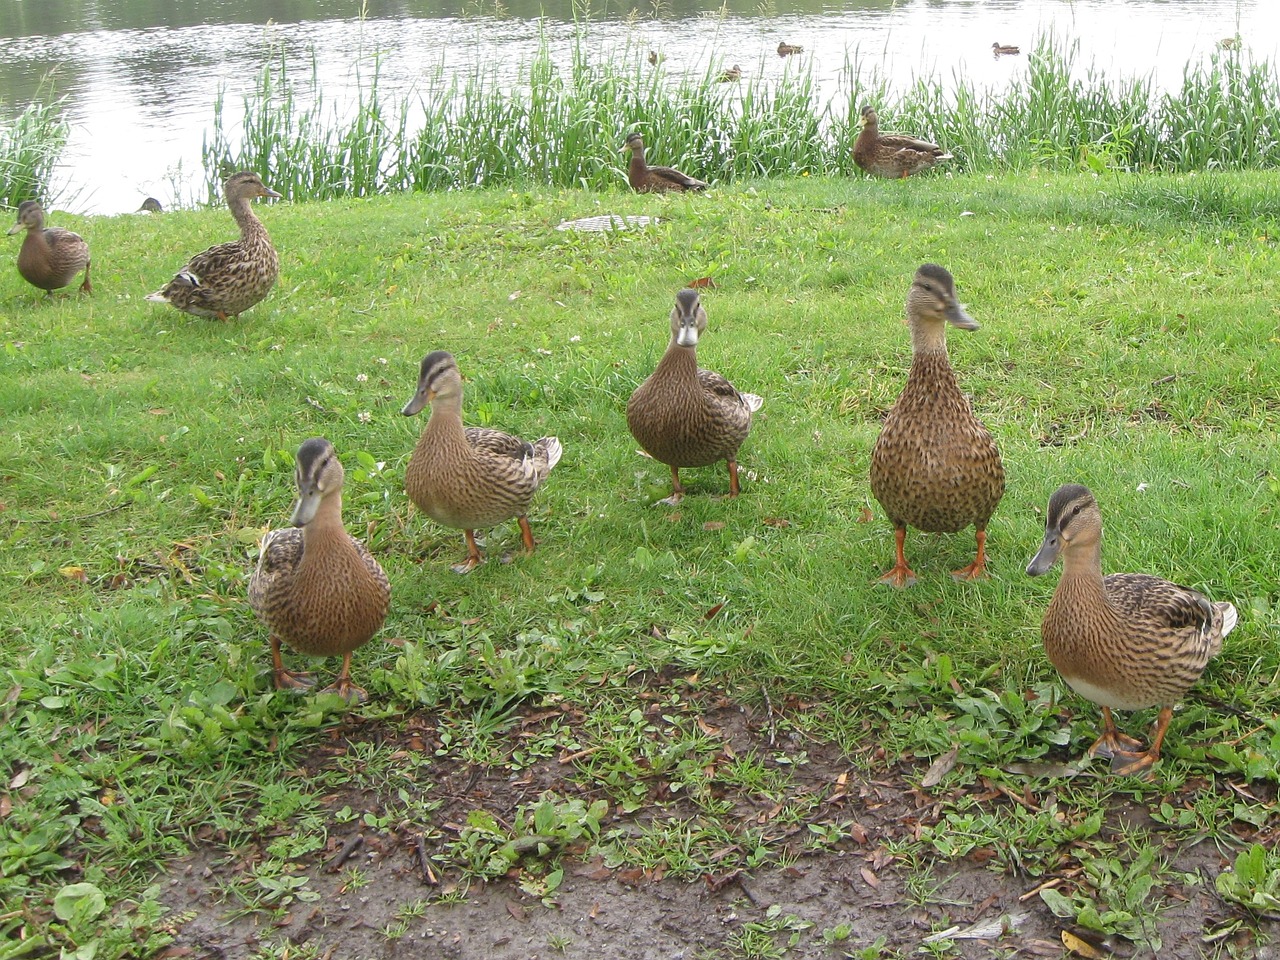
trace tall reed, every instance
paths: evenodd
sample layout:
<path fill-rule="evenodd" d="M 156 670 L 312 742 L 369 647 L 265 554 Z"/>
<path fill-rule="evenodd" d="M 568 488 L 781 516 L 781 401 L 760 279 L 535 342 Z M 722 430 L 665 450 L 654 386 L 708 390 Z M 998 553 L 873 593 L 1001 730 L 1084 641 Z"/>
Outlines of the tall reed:
<path fill-rule="evenodd" d="M 0 122 L 0 203 L 13 208 L 25 200 L 36 199 L 48 202 L 53 171 L 68 136 L 69 128 L 64 116 L 62 100 L 49 104 L 33 102 L 10 122 Z"/>
<path fill-rule="evenodd" d="M 263 70 L 255 96 L 245 99 L 241 136 L 233 143 L 223 100 L 216 102 L 212 137 L 206 139 L 204 160 L 211 192 L 231 168 L 256 168 L 287 196 L 317 198 L 403 190 L 435 190 L 510 183 L 530 183 L 602 189 L 625 182 L 618 147 L 631 129 L 644 133 L 652 158 L 710 180 L 853 172 L 850 151 L 860 127 L 860 106 L 875 103 L 885 128 L 900 127 L 943 144 L 956 155 L 950 168 L 990 171 L 1042 168 L 1187 171 L 1217 168 L 1268 168 L 1280 165 L 1280 78 L 1274 65 L 1237 50 L 1213 53 L 1207 62 L 1186 65 L 1181 88 L 1157 95 L 1149 75 L 1111 78 L 1095 70 L 1078 70 L 1079 45 L 1047 36 L 1028 55 L 1026 72 L 1003 90 L 979 89 L 965 77 L 918 76 L 900 92 L 875 71 L 864 75 L 855 55 L 847 57 L 839 96 L 820 103 L 810 64 L 791 64 L 780 79 L 721 84 L 714 69 L 699 77 L 674 77 L 644 64 L 644 50 L 631 48 L 592 55 L 584 27 L 566 64 L 558 62 L 545 42 L 512 82 L 501 80 L 495 66 L 483 64 L 459 75 L 437 67 L 413 96 L 388 106 L 379 94 L 377 61 L 346 118 L 327 106 L 314 73 L 300 95 L 282 61 Z"/>

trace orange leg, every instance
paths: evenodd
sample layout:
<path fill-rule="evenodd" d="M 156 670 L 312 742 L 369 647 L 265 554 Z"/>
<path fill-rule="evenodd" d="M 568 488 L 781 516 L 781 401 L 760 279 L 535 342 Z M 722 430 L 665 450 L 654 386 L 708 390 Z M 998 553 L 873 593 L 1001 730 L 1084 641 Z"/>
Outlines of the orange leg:
<path fill-rule="evenodd" d="M 677 466 L 670 467 L 672 477 L 673 491 L 671 496 L 661 501 L 662 504 L 673 505 L 678 504 L 684 495 L 685 491 L 680 482 Z"/>
<path fill-rule="evenodd" d="M 1128 775 L 1145 776 L 1150 769 L 1159 758 L 1164 738 L 1172 717 L 1172 708 L 1166 706 L 1161 709 L 1158 719 L 1155 733 L 1152 744 L 1146 752 L 1138 754 L 1118 755 L 1112 758 L 1111 771 L 1118 775 Z"/>
<path fill-rule="evenodd" d="M 280 641 L 276 636 L 272 635 L 270 639 L 273 663 L 273 671 L 274 683 L 277 689 L 289 689 L 303 691 L 308 690 L 313 686 L 315 681 L 307 674 L 288 671 L 283 664 Z"/>
<path fill-rule="evenodd" d="M 1118 731 L 1110 707 L 1102 706 L 1103 722 L 1103 733 L 1087 751 L 1089 756 L 1101 756 L 1105 758 L 1132 758 L 1137 754 L 1142 746 L 1141 742 Z"/>
<path fill-rule="evenodd" d="M 350 677 L 351 653 L 344 654 L 341 671 L 334 683 L 318 692 L 325 693 L 336 693 L 349 703 L 354 705 L 364 702 L 367 698 L 367 691 L 353 683 Z"/>
<path fill-rule="evenodd" d="M 985 568 L 986 559 L 985 554 L 986 529 L 976 530 L 977 551 L 974 561 L 969 565 L 961 569 L 952 572 L 952 576 L 957 580 L 970 580 L 985 579 L 989 577 Z"/>
<path fill-rule="evenodd" d="M 896 562 L 893 568 L 880 578 L 879 582 L 889 584 L 901 589 L 916 583 L 916 576 L 907 564 L 904 552 L 906 530 L 905 526 L 895 526 Z"/>
<path fill-rule="evenodd" d="M 456 573 L 463 574 L 471 572 L 474 568 L 482 563 L 483 559 L 475 540 L 474 531 L 470 529 L 464 529 L 464 535 L 468 549 L 468 557 L 462 562 L 454 565 L 450 568 Z"/>
<path fill-rule="evenodd" d="M 518 523 L 521 530 L 524 546 L 527 554 L 531 555 L 535 549 L 535 544 L 530 526 L 526 516 L 518 516 Z"/>
<path fill-rule="evenodd" d="M 731 458 L 727 460 L 730 482 L 729 497 L 737 497 L 740 492 L 738 466 L 735 459 Z"/>

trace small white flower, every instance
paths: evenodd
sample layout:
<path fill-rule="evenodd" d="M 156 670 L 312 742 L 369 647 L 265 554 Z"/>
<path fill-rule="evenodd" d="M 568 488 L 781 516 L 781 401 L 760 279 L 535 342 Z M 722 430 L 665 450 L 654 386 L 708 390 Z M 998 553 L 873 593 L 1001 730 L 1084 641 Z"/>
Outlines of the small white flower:
<path fill-rule="evenodd" d="M 370 423 L 372 419 L 371 413 L 367 411 L 362 411 L 357 414 L 357 418 L 360 423 Z"/>
<path fill-rule="evenodd" d="M 575 335 L 569 338 L 569 342 L 574 343 L 580 342 L 582 338 L 580 335 Z"/>
<path fill-rule="evenodd" d="M 1145 492 L 1148 486 L 1147 482 L 1143 482 L 1138 484 L 1136 488 L 1137 492 Z"/>
<path fill-rule="evenodd" d="M 361 373 L 356 376 L 356 381 L 362 383 L 368 381 L 368 377 L 365 373 Z"/>
<path fill-rule="evenodd" d="M 388 358 L 382 357 L 377 358 L 377 363 L 384 366 L 388 364 Z"/>
<path fill-rule="evenodd" d="M 270 349 L 273 351 L 277 351 L 282 350 L 282 344 L 273 344 Z"/>
<path fill-rule="evenodd" d="M 549 350 L 541 348 L 536 348 L 535 351 L 537 353 L 544 356 L 551 356 L 552 352 Z"/>

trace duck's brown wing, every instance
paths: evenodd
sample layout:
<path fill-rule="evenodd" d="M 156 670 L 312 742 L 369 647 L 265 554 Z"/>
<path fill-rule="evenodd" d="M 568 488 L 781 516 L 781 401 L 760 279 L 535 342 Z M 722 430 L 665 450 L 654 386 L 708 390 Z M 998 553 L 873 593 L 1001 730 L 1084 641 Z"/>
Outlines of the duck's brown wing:
<path fill-rule="evenodd" d="M 662 166 L 652 166 L 648 168 L 648 173 L 651 177 L 662 181 L 673 186 L 678 189 L 690 191 L 699 191 L 707 188 L 707 183 L 687 175 L 673 168 Z"/>

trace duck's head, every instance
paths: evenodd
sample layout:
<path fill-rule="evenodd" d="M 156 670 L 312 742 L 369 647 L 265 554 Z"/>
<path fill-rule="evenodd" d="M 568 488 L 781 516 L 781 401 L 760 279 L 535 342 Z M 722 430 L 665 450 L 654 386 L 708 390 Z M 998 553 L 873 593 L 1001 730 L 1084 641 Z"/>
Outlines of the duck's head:
<path fill-rule="evenodd" d="M 402 415 L 413 416 L 422 410 L 424 406 L 442 397 L 460 397 L 462 392 L 462 378 L 454 357 L 446 351 L 433 351 L 422 360 L 415 394 L 402 409 Z"/>
<path fill-rule="evenodd" d="M 700 302 L 700 297 L 696 289 L 684 288 L 677 293 L 675 305 L 670 316 L 670 323 L 673 340 L 680 347 L 696 347 L 700 335 L 705 331 L 707 323 L 707 315 Z"/>
<path fill-rule="evenodd" d="M 913 325 L 923 322 L 947 322 L 960 329 L 969 331 L 978 330 L 979 324 L 967 312 L 957 297 L 952 276 L 946 269 L 936 264 L 926 263 L 919 267 L 913 279 L 906 306 L 907 322 Z"/>
<path fill-rule="evenodd" d="M 1102 537 L 1102 522 L 1099 508 L 1093 495 L 1087 487 L 1077 484 L 1064 484 L 1050 497 L 1046 514 L 1046 530 L 1041 547 L 1025 570 L 1030 577 L 1047 573 L 1062 552 L 1085 547 L 1095 547 Z"/>
<path fill-rule="evenodd" d="M 257 198 L 281 198 L 281 194 L 267 187 L 257 173 L 252 171 L 241 171 L 232 174 L 224 183 L 224 195 L 228 202 L 240 199 L 251 200 Z"/>
<path fill-rule="evenodd" d="M 860 114 L 864 126 L 874 126 L 878 125 L 878 116 L 874 108 L 870 104 L 866 104 L 861 107 Z"/>
<path fill-rule="evenodd" d="M 160 213 L 164 211 L 161 204 L 155 197 L 146 197 L 139 209 L 139 212 Z"/>
<path fill-rule="evenodd" d="M 297 452 L 295 478 L 298 491 L 298 498 L 294 506 L 290 522 L 294 527 L 304 527 L 314 519 L 322 503 L 328 498 L 340 494 L 343 485 L 345 474 L 334 447 L 327 439 L 316 437 L 304 441 Z"/>
<path fill-rule="evenodd" d="M 33 200 L 22 201 L 18 208 L 16 223 L 7 231 L 8 235 L 13 235 L 23 230 L 42 229 L 44 221 L 44 212 L 40 204 Z"/>
<path fill-rule="evenodd" d="M 638 132 L 633 132 L 627 136 L 619 152 L 627 153 L 637 150 L 643 151 L 644 145 L 642 135 Z"/>

